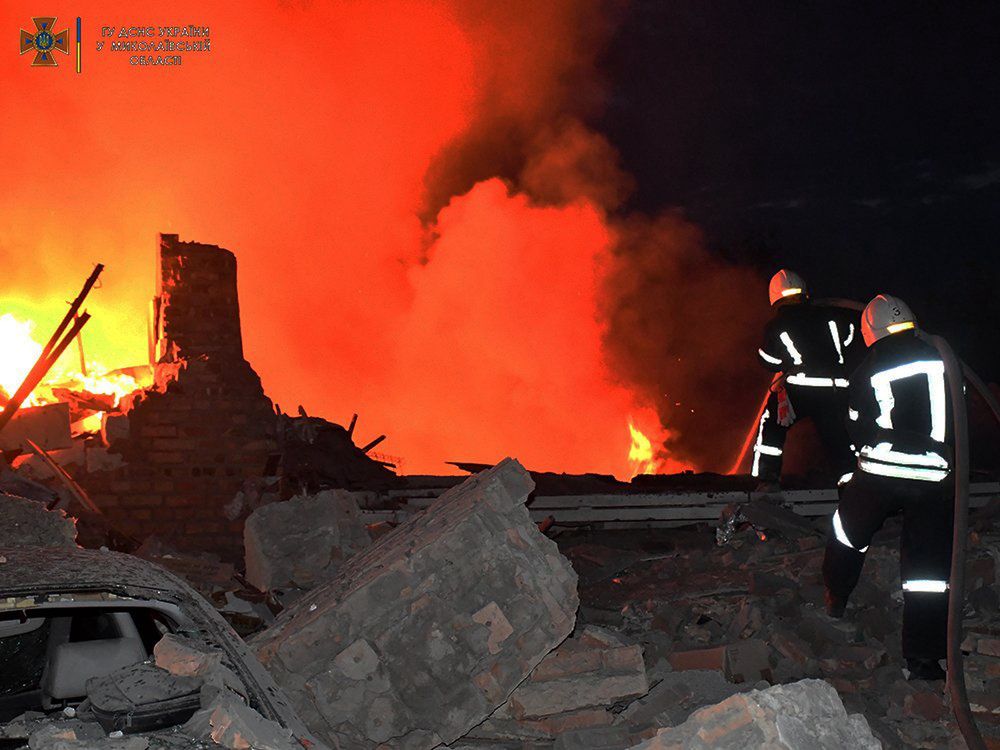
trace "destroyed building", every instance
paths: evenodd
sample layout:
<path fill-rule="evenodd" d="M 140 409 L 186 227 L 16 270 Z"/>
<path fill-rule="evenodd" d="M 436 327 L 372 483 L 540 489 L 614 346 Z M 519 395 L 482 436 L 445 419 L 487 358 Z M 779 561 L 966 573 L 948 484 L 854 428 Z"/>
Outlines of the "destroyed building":
<path fill-rule="evenodd" d="M 266 500 L 289 496 L 302 488 L 386 488 L 396 480 L 392 471 L 353 443 L 353 423 L 348 429 L 319 418 L 279 414 L 264 391 L 259 377 L 244 355 L 237 287 L 237 262 L 233 252 L 213 245 L 181 241 L 177 235 L 160 234 L 157 244 L 154 297 L 150 306 L 148 386 L 127 394 L 113 410 L 92 394 L 57 391 L 66 401 L 21 411 L 4 434 L 4 449 L 22 448 L 24 468 L 44 478 L 51 477 L 49 457 L 68 472 L 100 513 L 94 534 L 89 523 L 81 527 L 82 539 L 96 545 L 108 542 L 107 529 L 113 530 L 115 548 L 132 549 L 154 536 L 158 547 L 209 553 L 235 563 L 242 560 L 243 523 L 249 512 Z M 92 408 L 81 415 L 105 409 L 99 435 L 82 431 L 76 439 L 70 440 L 70 416 L 81 404 Z M 32 456 L 23 438 L 34 437 L 52 456 Z"/>
<path fill-rule="evenodd" d="M 32 434 L 42 442 L 2 477 L 2 488 L 30 499 L 0 495 L 0 657 L 33 643 L 34 655 L 0 680 L 0 743 L 34 748 L 295 747 L 377 748 L 384 750 L 654 750 L 665 748 L 959 747 L 960 735 L 941 684 L 905 680 L 900 664 L 899 524 L 889 523 L 871 544 L 863 581 L 843 621 L 823 614 L 821 565 L 826 527 L 838 499 L 835 488 L 792 481 L 781 496 L 760 496 L 747 477 L 707 475 L 640 476 L 627 483 L 603 476 L 530 473 L 510 458 L 495 465 L 456 463 L 474 476 L 398 476 L 353 441 L 354 420 L 346 428 L 306 413 L 280 414 L 243 353 L 234 254 L 224 249 L 160 234 L 150 332 L 151 382 L 104 411 L 101 433 L 69 434 L 70 414 L 98 411 L 102 401 L 78 392 L 34 412 L 6 437 L 13 455 Z M 965 671 L 973 712 L 991 743 L 1000 740 L 1000 485 L 983 475 L 972 486 L 964 632 Z M 65 644 L 51 640 L 70 618 L 120 614 L 129 607 L 136 626 Z M 160 630 L 141 613 L 172 614 L 171 605 L 193 611 L 201 637 L 189 637 L 187 620 L 175 619 Z M 143 560 L 95 549 L 111 541 L 186 578 L 196 591 Z M 61 647 L 81 664 L 64 687 L 55 655 Z M 123 726 L 139 705 L 168 727 Z M 79 483 L 71 503 L 60 501 L 60 482 Z M 108 612 L 78 612 L 85 601 Z M 42 464 L 56 473 L 31 473 Z"/>

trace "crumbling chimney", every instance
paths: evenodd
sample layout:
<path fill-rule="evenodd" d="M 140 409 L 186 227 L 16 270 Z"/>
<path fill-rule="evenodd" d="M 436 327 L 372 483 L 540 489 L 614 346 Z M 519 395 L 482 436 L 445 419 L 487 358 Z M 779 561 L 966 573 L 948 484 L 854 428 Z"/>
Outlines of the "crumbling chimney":
<path fill-rule="evenodd" d="M 243 358 L 237 286 L 237 267 L 235 254 L 220 247 L 192 242 L 181 242 L 177 234 L 159 234 L 157 287 L 152 309 L 153 359 L 152 364 L 190 359 L 202 355 Z"/>
<path fill-rule="evenodd" d="M 117 528 L 140 540 L 152 535 L 177 548 L 216 552 L 231 560 L 242 559 L 242 520 L 223 510 L 248 483 L 260 482 L 271 455 L 276 451 L 276 419 L 271 401 L 264 394 L 260 379 L 243 355 L 234 253 L 216 246 L 180 241 L 177 235 L 160 234 L 159 238 L 150 348 L 156 371 L 156 388 L 140 393 L 126 416 L 128 424 L 117 426 L 108 451 L 121 454 L 125 465 L 112 471 L 92 472 L 81 477 L 81 483 Z"/>

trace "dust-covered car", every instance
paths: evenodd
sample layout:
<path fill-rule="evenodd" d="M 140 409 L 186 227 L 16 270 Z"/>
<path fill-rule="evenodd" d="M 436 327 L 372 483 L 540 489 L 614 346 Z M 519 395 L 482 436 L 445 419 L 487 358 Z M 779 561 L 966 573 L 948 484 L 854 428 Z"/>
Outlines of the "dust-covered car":
<path fill-rule="evenodd" d="M 136 557 L 112 552 L 67 548 L 20 547 L 0 549 L 0 748 L 41 747 L 197 748 L 222 745 L 233 748 L 320 748 L 276 684 L 240 638 L 208 602 L 175 575 Z"/>

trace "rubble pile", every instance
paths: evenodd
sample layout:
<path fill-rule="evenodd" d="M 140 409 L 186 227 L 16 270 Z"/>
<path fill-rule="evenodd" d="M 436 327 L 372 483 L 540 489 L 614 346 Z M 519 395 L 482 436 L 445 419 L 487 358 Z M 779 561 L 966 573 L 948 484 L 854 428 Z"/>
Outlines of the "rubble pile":
<path fill-rule="evenodd" d="M 281 454 L 280 467 L 283 487 L 287 493 L 314 494 L 326 489 L 371 490 L 385 490 L 399 485 L 398 477 L 384 463 L 370 458 L 365 450 L 354 444 L 353 437 L 354 421 L 349 429 L 317 417 L 311 417 L 303 413 L 297 417 L 281 414 L 278 425 L 279 450 Z"/>
<path fill-rule="evenodd" d="M 21 409 L 0 436 L 0 445 L 22 480 L 38 481 L 63 501 L 61 507 L 82 518 L 83 511 L 104 514 L 100 522 L 81 524 L 81 544 L 132 552 L 152 534 L 169 547 L 189 552 L 214 553 L 231 563 L 243 563 L 243 522 L 256 508 L 299 494 L 313 494 L 329 488 L 387 490 L 399 483 L 390 466 L 366 454 L 383 436 L 360 449 L 353 441 L 353 430 L 306 414 L 300 406 L 298 418 L 280 413 L 265 395 L 258 375 L 244 357 L 237 290 L 237 265 L 234 253 L 213 245 L 180 241 L 176 234 L 158 235 L 155 296 L 152 301 L 149 335 L 149 364 L 102 374 L 97 385 L 115 393 L 92 393 L 90 380 L 46 386 L 55 402 Z"/>
<path fill-rule="evenodd" d="M 398 527 L 342 566 L 337 578 L 296 601 L 270 628 L 251 642 L 262 662 L 290 695 L 300 715 L 315 733 L 342 747 L 427 749 L 455 741 L 498 709 L 541 661 L 572 631 L 578 604 L 575 573 L 556 548 L 531 522 L 524 502 L 534 485 L 519 463 L 509 459 L 442 495 L 425 513 Z"/>
<path fill-rule="evenodd" d="M 711 528 L 651 532 L 641 538 L 610 533 L 564 535 L 561 541 L 580 576 L 581 620 L 609 628 L 642 643 L 653 686 L 650 694 L 625 709 L 619 716 L 635 732 L 684 723 L 684 712 L 725 698 L 720 690 L 734 690 L 820 678 L 839 692 L 848 711 L 863 714 L 884 747 L 944 747 L 961 742 L 942 683 L 906 682 L 899 642 L 902 606 L 898 548 L 900 523 L 892 522 L 876 537 L 867 554 L 865 568 L 845 618 L 836 621 L 824 613 L 821 568 L 825 538 L 820 525 L 786 524 L 782 512 L 768 514 L 760 507 L 738 522 L 719 545 Z M 967 561 L 966 678 L 976 717 L 986 735 L 1000 738 L 1000 658 L 993 656 L 1000 624 L 996 567 L 1000 564 L 1000 532 L 994 521 L 975 523 L 997 512 L 995 506 L 975 511 Z M 665 668 L 672 670 L 659 681 L 652 674 Z"/>
<path fill-rule="evenodd" d="M 486 741 L 552 741 L 569 732 L 611 726 L 616 718 L 610 709 L 614 705 L 628 702 L 647 693 L 649 686 L 641 648 L 602 628 L 588 626 L 561 644 L 538 664 L 528 677 L 489 718 L 466 735 L 465 742 Z"/>
<path fill-rule="evenodd" d="M 345 490 L 328 490 L 312 496 L 298 496 L 284 502 L 265 505 L 257 509 L 247 518 L 244 528 L 244 540 L 247 581 L 262 591 L 293 588 L 310 589 L 334 577 L 343 563 L 353 555 L 371 544 L 371 537 L 361 518 L 357 496 Z"/>

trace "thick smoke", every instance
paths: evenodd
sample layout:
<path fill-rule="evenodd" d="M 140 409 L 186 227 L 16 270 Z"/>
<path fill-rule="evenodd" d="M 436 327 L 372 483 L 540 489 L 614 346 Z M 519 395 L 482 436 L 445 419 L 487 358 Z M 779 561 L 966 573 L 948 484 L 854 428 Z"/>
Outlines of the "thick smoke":
<path fill-rule="evenodd" d="M 657 443 L 669 438 L 672 455 L 701 464 L 735 451 L 732 423 L 695 420 L 711 406 L 752 411 L 755 396 L 738 389 L 740 370 L 759 322 L 721 301 L 742 300 L 761 285 L 750 276 L 713 262 L 694 230 L 677 220 L 611 219 L 633 186 L 607 139 L 585 126 L 601 111 L 605 90 L 596 62 L 615 21 L 606 1 L 452 0 L 227 5 L 178 0 L 171 14 L 213 28 L 213 52 L 174 69 L 136 69 L 114 52 L 86 57 L 87 74 L 73 78 L 72 69 L 34 71 L 16 56 L 0 56 L 0 107 L 32 116 L 0 119 L 0 189 L 0 253 L 10 272 L 0 282 L 0 310 L 34 318 L 40 330 L 49 330 L 96 260 L 107 264 L 103 288 L 94 293 L 87 341 L 93 356 L 111 367 L 144 361 L 147 303 L 153 289 L 153 241 L 157 230 L 228 247 L 238 253 L 245 347 L 269 394 L 288 411 L 301 402 L 308 411 L 342 422 L 360 411 L 360 440 L 386 431 L 385 452 L 403 458 L 406 472 L 441 471 L 445 460 L 492 461 L 511 453 L 535 468 L 628 474 L 629 418 Z M 102 23 L 122 26 L 159 15 L 157 5 L 109 0 L 102 4 Z M 3 4 L 0 28 L 28 24 L 30 15 Z"/>
<path fill-rule="evenodd" d="M 759 301 L 766 299 L 766 285 L 753 271 L 728 264 L 706 250 L 701 230 L 677 215 L 668 213 L 655 219 L 635 217 L 614 223 L 613 257 L 604 280 L 605 351 L 611 368 L 649 402 L 655 403 L 662 423 L 671 429 L 664 447 L 667 454 L 706 470 L 727 471 L 734 459 L 767 381 L 754 357 L 768 308 Z"/>
<path fill-rule="evenodd" d="M 536 22 L 520 12 L 505 21 L 493 17 L 495 49 L 518 49 L 517 63 L 493 71 L 471 128 L 442 152 L 428 171 L 429 214 L 433 214 L 444 198 L 487 176 L 501 175 L 535 204 L 557 207 L 585 204 L 599 213 L 608 239 L 590 259 L 577 257 L 577 262 L 591 263 L 600 285 L 595 313 L 602 323 L 602 355 L 610 377 L 632 393 L 635 404 L 654 405 L 659 418 L 662 466 L 677 468 L 678 462 L 710 470 L 727 470 L 751 420 L 765 379 L 753 357 L 766 313 L 763 281 L 749 270 L 728 264 L 707 250 L 703 234 L 675 211 L 659 217 L 623 216 L 617 211 L 634 187 L 633 178 L 622 170 L 615 147 L 583 123 L 601 111 L 604 93 L 594 62 L 613 26 L 606 7 L 586 3 L 554 9 L 549 22 L 560 25 L 560 55 L 543 62 L 530 28 Z M 512 91 L 522 95 L 512 100 L 503 95 Z M 546 94 L 524 97 L 525 90 Z"/>

